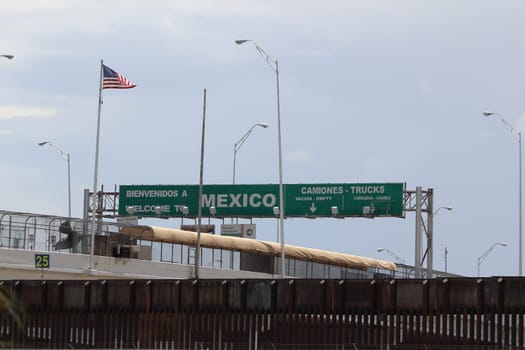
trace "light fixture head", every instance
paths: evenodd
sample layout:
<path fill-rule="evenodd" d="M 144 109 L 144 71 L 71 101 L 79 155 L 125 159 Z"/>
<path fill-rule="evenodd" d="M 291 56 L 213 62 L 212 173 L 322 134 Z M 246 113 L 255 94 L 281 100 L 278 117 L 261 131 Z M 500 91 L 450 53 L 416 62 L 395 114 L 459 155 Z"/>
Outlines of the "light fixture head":
<path fill-rule="evenodd" d="M 484 111 L 483 114 L 485 117 L 489 117 L 495 114 L 494 112 L 486 111 Z"/>
<path fill-rule="evenodd" d="M 248 41 L 249 40 L 240 39 L 242 40 L 235 40 L 235 43 L 238 45 L 244 44 L 244 43 Z"/>
<path fill-rule="evenodd" d="M 498 242 L 498 244 L 505 247 L 506 245 L 507 247 L 507 243 L 505 242 Z"/>
<path fill-rule="evenodd" d="M 377 252 L 381 252 L 385 251 L 385 248 L 377 248 Z"/>
<path fill-rule="evenodd" d="M 268 128 L 270 125 L 267 123 L 257 123 L 257 125 L 263 128 Z"/>
<path fill-rule="evenodd" d="M 39 146 L 43 146 L 50 143 L 49 141 L 45 141 L 43 142 L 39 142 L 38 144 Z"/>
<path fill-rule="evenodd" d="M 11 60 L 12 59 L 14 58 L 14 55 L 10 55 L 6 54 L 7 55 L 1 55 L 1 56 Z"/>

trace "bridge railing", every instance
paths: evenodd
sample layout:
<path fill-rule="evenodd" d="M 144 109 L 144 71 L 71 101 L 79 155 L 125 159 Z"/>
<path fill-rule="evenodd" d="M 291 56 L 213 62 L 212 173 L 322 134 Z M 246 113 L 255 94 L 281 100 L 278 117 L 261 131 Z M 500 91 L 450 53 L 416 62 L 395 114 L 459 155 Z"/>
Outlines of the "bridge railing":
<path fill-rule="evenodd" d="M 75 232 L 75 236 L 69 238 L 76 241 L 70 248 L 63 250 L 73 253 L 89 254 L 91 245 L 92 221 L 75 218 L 28 213 L 0 211 L 0 247 L 12 249 L 22 249 L 40 251 L 55 251 L 55 244 L 68 238 L 67 230 L 61 229 L 61 225 L 69 221 L 70 230 Z M 126 235 L 121 233 L 121 225 L 117 222 L 97 221 L 95 250 L 96 255 L 130 258 L 186 265 L 194 265 L 195 247 L 183 244 L 176 244 L 143 240 L 129 240 Z M 299 278 L 383 279 L 387 278 L 414 278 L 414 268 L 407 265 L 398 265 L 397 271 L 392 271 L 375 268 L 363 270 L 337 266 L 318 262 L 287 258 L 285 270 L 287 276 Z M 201 259 L 201 266 L 220 269 L 241 270 L 250 270 L 254 264 L 243 264 L 241 260 L 249 257 L 233 249 L 215 249 L 203 247 L 200 255 Z M 258 272 L 264 272 L 270 274 L 279 274 L 281 261 L 279 257 L 269 257 L 265 260 L 261 260 Z M 453 276 L 435 270 L 434 277 Z"/>

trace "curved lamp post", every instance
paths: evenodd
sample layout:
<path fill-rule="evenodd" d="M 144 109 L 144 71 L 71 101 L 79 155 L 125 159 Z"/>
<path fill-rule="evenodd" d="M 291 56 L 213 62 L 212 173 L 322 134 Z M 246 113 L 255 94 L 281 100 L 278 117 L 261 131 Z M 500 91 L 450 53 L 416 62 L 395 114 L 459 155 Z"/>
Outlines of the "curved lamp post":
<path fill-rule="evenodd" d="M 519 162 L 519 276 L 522 277 L 523 255 L 523 250 L 522 219 L 522 158 L 521 135 L 521 131 L 518 131 L 498 113 L 486 111 L 482 113 L 486 117 L 490 117 L 494 115 L 498 116 L 504 125 L 505 124 L 507 126 L 512 134 L 517 136 L 518 141 L 519 155 L 518 164 Z"/>
<path fill-rule="evenodd" d="M 432 214 L 435 216 L 438 214 L 441 209 L 446 209 L 444 210 L 450 211 L 454 208 L 450 207 L 447 207 L 444 206 L 440 207 Z"/>
<path fill-rule="evenodd" d="M 265 123 L 256 123 L 234 144 L 233 165 L 233 182 L 231 183 L 235 184 L 236 182 L 236 157 L 237 153 L 248 138 L 251 134 L 254 128 L 258 127 L 267 128 L 269 127 L 269 124 Z M 231 220 L 232 224 L 233 224 L 233 216 Z"/>
<path fill-rule="evenodd" d="M 506 247 L 507 245 L 507 243 L 503 242 L 498 242 L 496 243 L 495 243 L 484 253 L 479 257 L 478 258 L 478 262 L 477 273 L 479 278 L 480 276 L 480 266 L 481 264 L 487 257 L 494 248 L 499 245 L 500 246 Z"/>
<path fill-rule="evenodd" d="M 39 142 L 38 145 L 41 146 L 49 145 L 51 147 L 56 150 L 57 153 L 65 159 L 66 159 L 68 168 L 68 217 L 71 218 L 71 191 L 70 170 L 70 154 L 65 152 L 60 148 L 49 141 L 45 141 L 43 142 Z"/>
<path fill-rule="evenodd" d="M 444 210 L 450 211 L 454 208 L 451 207 L 443 206 L 440 207 L 434 211 L 433 216 L 436 216 L 439 212 L 442 209 L 446 209 Z M 447 266 L 448 250 L 446 246 L 445 245 L 444 251 L 445 269 L 445 273 L 447 273 L 448 268 Z"/>
<path fill-rule="evenodd" d="M 281 278 L 285 278 L 285 256 L 284 233 L 284 200 L 283 187 L 282 164 L 282 144 L 281 129 L 280 106 L 279 77 L 279 69 L 278 60 L 275 60 L 264 51 L 258 44 L 251 40 L 244 39 L 242 40 L 235 40 L 236 45 L 240 45 L 250 41 L 254 45 L 257 50 L 265 60 L 271 69 L 275 72 L 276 76 L 277 113 L 278 143 L 278 158 L 279 166 L 278 164 L 279 174 L 279 213 L 280 235 L 281 263 Z"/>
<path fill-rule="evenodd" d="M 405 264 L 405 261 L 396 254 L 390 250 L 386 248 L 377 248 L 377 252 L 385 252 L 389 254 L 389 255 L 393 257 L 396 262 L 401 264 Z"/>
<path fill-rule="evenodd" d="M 233 184 L 237 183 L 236 182 L 236 157 L 237 153 L 246 141 L 251 134 L 254 128 L 258 127 L 267 128 L 269 127 L 269 124 L 265 123 L 256 123 L 234 144 L 233 165 Z"/>

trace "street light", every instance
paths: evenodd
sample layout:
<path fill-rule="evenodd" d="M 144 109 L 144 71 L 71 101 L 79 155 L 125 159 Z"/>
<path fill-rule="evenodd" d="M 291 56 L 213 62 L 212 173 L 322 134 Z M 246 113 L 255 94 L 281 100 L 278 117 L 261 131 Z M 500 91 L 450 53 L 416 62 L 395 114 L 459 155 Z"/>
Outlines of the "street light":
<path fill-rule="evenodd" d="M 477 273 L 479 278 L 480 276 L 480 266 L 481 264 L 487 257 L 494 248 L 495 247 L 499 245 L 505 247 L 507 246 L 507 243 L 503 242 L 498 242 L 496 243 L 495 243 L 484 253 L 479 257 L 478 258 L 478 264 Z"/>
<path fill-rule="evenodd" d="M 436 210 L 433 212 L 433 216 L 436 216 L 442 208 L 448 211 L 450 211 L 454 208 L 450 207 L 443 206 L 441 207 L 440 207 Z M 446 274 L 447 272 L 447 264 L 448 250 L 446 246 L 444 249 L 445 271 Z"/>
<path fill-rule="evenodd" d="M 518 161 L 519 165 L 519 276 L 522 277 L 523 253 L 523 246 L 522 242 L 523 238 L 522 231 L 522 158 L 521 135 L 521 131 L 518 131 L 508 122 L 499 114 L 494 112 L 485 111 L 483 114 L 486 117 L 490 117 L 494 115 L 498 116 L 502 122 L 504 124 L 508 127 L 510 131 L 513 135 L 517 135 L 518 139 L 519 157 Z"/>
<path fill-rule="evenodd" d="M 454 208 L 450 207 L 447 207 L 444 206 L 440 207 L 433 213 L 435 217 L 441 209 L 446 209 L 444 210 L 450 211 Z"/>
<path fill-rule="evenodd" d="M 248 138 L 251 134 L 253 129 L 257 127 L 268 128 L 270 124 L 264 123 L 255 123 L 234 145 L 233 166 L 233 184 L 237 183 L 236 182 L 236 157 L 237 153 Z M 231 220 L 232 225 L 233 223 L 233 216 Z"/>
<path fill-rule="evenodd" d="M 397 263 L 404 264 L 405 264 L 405 261 L 393 252 L 390 250 L 386 248 L 377 248 L 377 252 L 383 252 L 383 251 L 387 253 L 395 259 Z"/>
<path fill-rule="evenodd" d="M 257 127 L 268 128 L 270 124 L 264 123 L 255 123 L 234 145 L 233 166 L 233 184 L 237 183 L 236 182 L 236 157 L 237 153 L 246 141 L 251 134 L 253 129 Z"/>
<path fill-rule="evenodd" d="M 65 152 L 60 148 L 49 141 L 45 141 L 43 142 L 39 142 L 38 144 L 39 146 L 43 146 L 48 145 L 56 150 L 59 155 L 66 159 L 68 167 L 68 217 L 71 218 L 71 191 L 70 170 L 70 154 Z"/>
<path fill-rule="evenodd" d="M 285 278 L 285 256 L 284 233 L 284 198 L 283 187 L 282 164 L 282 144 L 281 129 L 280 106 L 279 76 L 279 69 L 278 60 L 275 60 L 270 56 L 257 44 L 253 41 L 244 39 L 242 40 L 234 40 L 238 46 L 247 42 L 251 42 L 267 63 L 276 75 L 276 89 L 277 105 L 278 139 L 278 158 L 279 180 L 279 212 L 280 217 L 279 221 L 280 227 L 280 236 L 281 258 L 281 278 Z"/>
<path fill-rule="evenodd" d="M 14 55 L 4 54 L 2 55 L 0 55 L 0 57 L 2 57 L 6 58 L 10 60 L 14 58 Z"/>

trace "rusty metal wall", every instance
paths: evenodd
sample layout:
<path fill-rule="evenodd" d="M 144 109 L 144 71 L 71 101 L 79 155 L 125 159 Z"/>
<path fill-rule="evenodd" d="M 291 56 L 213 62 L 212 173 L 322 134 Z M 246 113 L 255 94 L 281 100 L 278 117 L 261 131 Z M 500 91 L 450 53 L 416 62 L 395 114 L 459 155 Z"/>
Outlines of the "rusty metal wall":
<path fill-rule="evenodd" d="M 2 293 L 10 298 L 13 307 L 10 312 L 0 298 L 0 347 L 79 348 L 216 349 L 475 349 L 525 349 L 525 278 L 456 278 L 424 280 L 407 279 L 385 280 L 234 280 L 43 281 L 0 281 Z M 22 316 L 21 323 L 15 323 L 15 314 Z"/>

